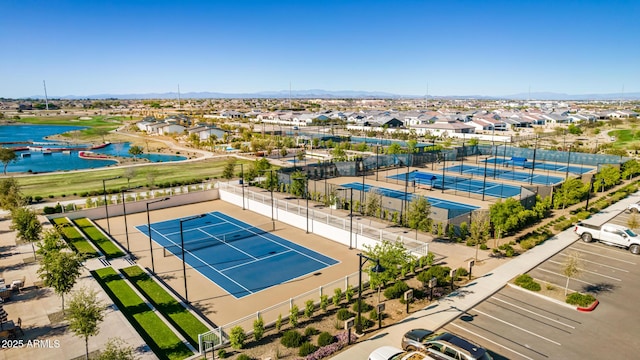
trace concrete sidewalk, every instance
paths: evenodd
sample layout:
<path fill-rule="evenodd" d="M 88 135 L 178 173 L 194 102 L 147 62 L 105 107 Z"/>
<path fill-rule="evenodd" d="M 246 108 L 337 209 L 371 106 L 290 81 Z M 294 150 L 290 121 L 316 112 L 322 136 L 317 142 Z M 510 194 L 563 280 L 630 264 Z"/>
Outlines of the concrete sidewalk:
<path fill-rule="evenodd" d="M 376 332 L 368 339 L 352 346 L 331 358 L 339 360 L 367 359 L 369 354 L 376 348 L 387 345 L 400 347 L 401 338 L 408 330 L 416 328 L 423 328 L 435 330 L 447 324 L 495 293 L 514 277 L 527 272 L 573 243 L 578 239 L 572 227 L 548 240 L 542 245 L 536 247 L 498 267 L 465 286 L 458 289 L 450 295 L 423 309 L 415 312 L 402 321 Z M 627 208 L 628 204 L 640 201 L 640 191 L 615 204 L 590 218 L 588 222 L 596 224 L 604 223 Z"/>

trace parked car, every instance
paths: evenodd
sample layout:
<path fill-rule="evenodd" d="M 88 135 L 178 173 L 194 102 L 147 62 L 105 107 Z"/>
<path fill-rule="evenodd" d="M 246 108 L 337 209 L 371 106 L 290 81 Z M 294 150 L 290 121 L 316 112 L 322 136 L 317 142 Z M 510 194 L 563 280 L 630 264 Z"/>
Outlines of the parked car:
<path fill-rule="evenodd" d="M 435 359 L 481 360 L 492 360 L 492 358 L 485 349 L 465 339 L 447 332 L 436 334 L 428 330 L 422 329 L 412 329 L 403 336 L 402 343 L 403 350 L 416 350 L 424 352 Z"/>
<path fill-rule="evenodd" d="M 640 236 L 630 229 L 620 225 L 607 223 L 601 226 L 580 222 L 574 227 L 574 232 L 585 242 L 592 242 L 593 240 L 597 240 L 608 245 L 620 247 L 628 249 L 632 254 L 639 255 L 640 253 Z"/>
<path fill-rule="evenodd" d="M 628 206 L 627 210 L 634 213 L 639 213 L 640 211 L 640 204 L 634 203 L 633 203 L 629 205 Z"/>
<path fill-rule="evenodd" d="M 368 360 L 445 360 L 433 357 L 428 354 L 423 352 L 413 351 L 404 351 L 401 349 L 391 346 L 383 346 L 373 351 L 369 356 Z"/>

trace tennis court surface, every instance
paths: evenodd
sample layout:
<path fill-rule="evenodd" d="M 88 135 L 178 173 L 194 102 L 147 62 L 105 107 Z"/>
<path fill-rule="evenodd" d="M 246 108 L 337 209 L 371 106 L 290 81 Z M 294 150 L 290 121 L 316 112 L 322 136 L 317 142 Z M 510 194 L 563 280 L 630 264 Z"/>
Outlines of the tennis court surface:
<path fill-rule="evenodd" d="M 448 189 L 479 194 L 484 194 L 495 197 L 506 198 L 518 195 L 520 194 L 520 187 L 516 186 L 488 181 L 484 181 L 484 179 L 474 179 L 446 174 L 444 177 L 444 184 L 442 174 L 422 171 L 414 171 L 407 174 L 400 174 L 389 176 L 387 178 L 403 181 L 416 182 L 416 184 L 423 184 L 430 185 L 436 189 L 442 189 L 444 185 L 444 190 Z"/>
<path fill-rule="evenodd" d="M 478 176 L 481 180 L 485 175 L 485 170 L 488 178 L 507 180 L 526 183 L 527 184 L 532 183 L 546 185 L 561 183 L 564 179 L 563 177 L 555 176 L 551 176 L 548 174 L 531 174 L 531 172 L 519 171 L 506 169 L 502 167 L 498 168 L 492 166 L 488 167 L 464 164 L 465 165 L 456 165 L 448 167 L 444 170 L 451 172 L 460 172 L 466 175 L 471 175 Z"/>
<path fill-rule="evenodd" d="M 215 283 L 237 299 L 271 287 L 309 274 L 338 263 L 338 261 L 280 237 L 271 232 L 272 223 L 258 226 L 253 226 L 217 211 L 204 214 L 201 218 L 192 218 L 182 222 L 185 253 L 185 263 Z M 164 248 L 165 256 L 176 256 L 181 259 L 182 254 L 180 224 L 180 218 L 151 224 L 151 239 Z M 148 237 L 148 226 L 144 224 L 135 227 Z"/>

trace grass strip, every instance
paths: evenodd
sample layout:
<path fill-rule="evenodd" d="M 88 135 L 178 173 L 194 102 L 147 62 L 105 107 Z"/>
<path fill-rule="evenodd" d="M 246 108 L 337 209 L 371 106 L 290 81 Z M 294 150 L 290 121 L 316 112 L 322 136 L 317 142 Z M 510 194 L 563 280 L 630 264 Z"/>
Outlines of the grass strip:
<path fill-rule="evenodd" d="M 71 247 L 77 251 L 80 254 L 86 258 L 99 257 L 99 253 L 91 245 L 71 224 L 66 218 L 57 218 L 52 220 L 53 223 L 58 226 L 62 233 L 62 235 L 69 245 Z"/>
<path fill-rule="evenodd" d="M 194 347 L 198 348 L 198 334 L 204 333 L 210 331 L 208 327 L 182 305 L 138 266 L 134 266 L 126 268 L 120 270 L 142 294 L 143 293 L 156 309 L 162 313 L 172 324 Z"/>
<path fill-rule="evenodd" d="M 109 239 L 97 228 L 93 224 L 93 223 L 86 218 L 72 220 L 102 252 L 107 258 L 112 258 L 124 256 L 125 254 Z"/>
<path fill-rule="evenodd" d="M 165 324 L 118 274 L 113 268 L 108 267 L 91 272 L 94 276 L 125 316 L 138 332 L 146 343 L 160 359 L 181 360 L 194 355 L 170 328 Z"/>

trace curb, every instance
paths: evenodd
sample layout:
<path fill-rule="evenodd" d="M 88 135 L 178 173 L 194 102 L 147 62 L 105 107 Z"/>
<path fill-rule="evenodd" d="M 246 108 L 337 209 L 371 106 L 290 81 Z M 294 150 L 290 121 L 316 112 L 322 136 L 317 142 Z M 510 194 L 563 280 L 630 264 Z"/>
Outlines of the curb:
<path fill-rule="evenodd" d="M 584 312 L 590 312 L 594 310 L 598 306 L 599 302 L 598 300 L 595 300 L 590 306 L 586 307 L 579 307 L 575 308 L 579 311 Z"/>

